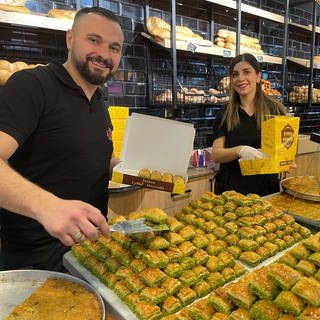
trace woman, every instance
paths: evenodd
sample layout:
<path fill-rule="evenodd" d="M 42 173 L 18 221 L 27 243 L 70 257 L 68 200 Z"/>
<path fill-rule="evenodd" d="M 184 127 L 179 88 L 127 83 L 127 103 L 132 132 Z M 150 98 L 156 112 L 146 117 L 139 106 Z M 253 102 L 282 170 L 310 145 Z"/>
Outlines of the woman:
<path fill-rule="evenodd" d="M 286 109 L 281 103 L 267 96 L 262 89 L 260 69 L 258 62 L 253 55 L 246 53 L 237 56 L 232 60 L 229 68 L 230 84 L 230 100 L 226 107 L 222 108 L 218 113 L 213 128 L 212 160 L 221 165 L 215 181 L 215 193 L 220 194 L 227 190 L 234 190 L 243 194 L 256 193 L 262 196 L 280 191 L 279 190 L 278 174 L 267 174 L 251 176 L 242 176 L 238 160 L 243 159 L 249 160 L 250 159 L 262 158 L 263 154 L 257 149 L 261 148 L 261 124 L 267 115 L 282 115 L 286 114 Z"/>

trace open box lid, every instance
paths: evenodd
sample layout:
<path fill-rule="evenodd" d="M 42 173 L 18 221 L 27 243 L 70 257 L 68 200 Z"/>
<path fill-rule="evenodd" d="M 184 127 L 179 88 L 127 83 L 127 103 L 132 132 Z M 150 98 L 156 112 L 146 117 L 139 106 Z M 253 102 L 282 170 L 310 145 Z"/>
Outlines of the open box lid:
<path fill-rule="evenodd" d="M 181 122 L 142 114 L 132 113 L 127 120 L 122 149 L 120 157 L 121 163 L 121 167 L 124 172 L 128 170 L 138 170 L 142 168 L 147 168 L 151 170 L 157 170 L 161 172 L 169 172 L 186 177 L 190 156 L 192 155 L 195 130 L 193 125 Z"/>

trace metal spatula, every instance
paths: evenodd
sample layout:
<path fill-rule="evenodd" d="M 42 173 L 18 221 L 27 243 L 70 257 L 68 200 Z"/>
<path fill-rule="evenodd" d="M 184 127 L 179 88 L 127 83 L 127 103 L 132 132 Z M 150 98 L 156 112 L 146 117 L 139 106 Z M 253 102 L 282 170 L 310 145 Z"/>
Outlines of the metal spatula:
<path fill-rule="evenodd" d="M 120 232 L 126 234 L 130 234 L 148 232 L 152 232 L 169 230 L 168 226 L 164 224 L 153 224 L 149 222 L 148 221 L 147 223 L 145 218 L 142 218 L 138 219 L 123 221 L 118 222 L 112 225 L 110 225 L 110 229 L 111 231 Z"/>

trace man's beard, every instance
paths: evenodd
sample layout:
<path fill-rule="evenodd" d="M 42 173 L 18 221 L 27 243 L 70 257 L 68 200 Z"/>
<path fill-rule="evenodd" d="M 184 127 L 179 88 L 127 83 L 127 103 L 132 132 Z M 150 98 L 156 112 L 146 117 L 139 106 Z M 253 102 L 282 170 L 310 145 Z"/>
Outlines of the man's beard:
<path fill-rule="evenodd" d="M 75 58 L 73 59 L 76 68 L 82 77 L 88 82 L 94 85 L 101 85 L 103 84 L 112 78 L 113 74 L 112 72 L 113 68 L 113 64 L 110 62 L 101 58 L 97 57 L 98 58 L 92 57 L 87 57 L 85 62 L 83 62 Z M 90 61 L 97 61 L 101 64 L 102 62 L 110 71 L 107 75 L 103 75 L 98 72 L 94 72 L 90 71 L 89 64 Z"/>

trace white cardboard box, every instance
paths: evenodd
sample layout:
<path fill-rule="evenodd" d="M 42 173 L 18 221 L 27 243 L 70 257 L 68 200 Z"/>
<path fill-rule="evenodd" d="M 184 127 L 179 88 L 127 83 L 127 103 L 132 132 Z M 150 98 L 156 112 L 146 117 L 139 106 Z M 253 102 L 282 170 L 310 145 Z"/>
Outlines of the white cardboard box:
<path fill-rule="evenodd" d="M 180 194 L 184 193 L 185 189 L 178 185 L 171 183 L 137 177 L 140 169 L 146 168 L 151 171 L 156 170 L 162 172 L 169 172 L 175 175 L 181 175 L 187 182 L 187 171 L 190 157 L 193 151 L 193 144 L 195 133 L 194 125 L 176 121 L 152 116 L 133 113 L 127 120 L 123 143 L 120 158 L 120 162 L 113 170 L 112 181 L 116 182 L 141 186 Z"/>

